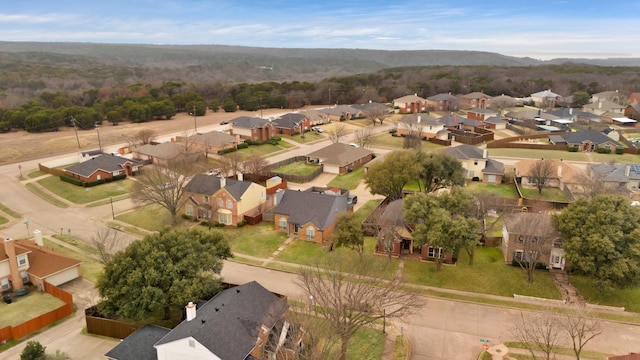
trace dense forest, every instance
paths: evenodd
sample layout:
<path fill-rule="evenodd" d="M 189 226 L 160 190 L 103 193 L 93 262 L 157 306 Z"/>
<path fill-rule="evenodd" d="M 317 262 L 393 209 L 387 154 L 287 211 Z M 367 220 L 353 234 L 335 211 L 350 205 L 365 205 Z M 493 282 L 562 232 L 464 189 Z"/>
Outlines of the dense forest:
<path fill-rule="evenodd" d="M 154 119 L 170 119 L 178 112 L 203 114 L 207 111 L 257 110 L 261 108 L 283 108 L 294 109 L 311 104 L 348 104 L 372 101 L 387 103 L 395 98 L 413 93 L 426 97 L 440 93 L 463 94 L 478 91 L 494 96 L 504 94 L 519 98 L 548 88 L 566 97 L 578 93 L 584 96 L 607 90 L 618 90 L 623 93 L 640 91 L 640 67 L 622 66 L 600 66 L 573 62 L 551 65 L 534 64 L 530 59 L 509 58 L 498 54 L 474 52 L 387 52 L 364 50 L 325 50 L 309 51 L 290 52 L 290 57 L 278 56 L 278 49 L 257 54 L 249 48 L 227 47 L 236 52 L 211 52 L 208 47 L 189 46 L 179 53 L 152 47 L 122 45 L 110 48 L 97 45 L 48 47 L 48 43 L 40 44 L 41 50 L 18 43 L 0 43 L 0 132 L 21 129 L 34 132 L 55 130 L 62 126 L 92 128 L 95 123 L 128 121 L 139 122 Z M 403 63 L 440 63 L 448 61 L 468 65 L 444 65 L 388 67 L 402 62 L 397 56 L 403 54 L 409 58 Z M 357 58 L 355 54 L 372 56 L 368 59 Z M 473 65 L 474 62 L 502 64 Z"/>

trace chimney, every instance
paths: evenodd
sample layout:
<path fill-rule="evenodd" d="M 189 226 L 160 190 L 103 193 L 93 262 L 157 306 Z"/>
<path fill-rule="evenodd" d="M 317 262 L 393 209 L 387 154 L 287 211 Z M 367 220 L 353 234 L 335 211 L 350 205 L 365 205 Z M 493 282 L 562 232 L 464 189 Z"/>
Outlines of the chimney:
<path fill-rule="evenodd" d="M 36 244 L 40 246 L 44 246 L 43 242 L 42 233 L 40 230 L 36 229 L 35 231 L 34 229 L 34 240 Z"/>
<path fill-rule="evenodd" d="M 569 113 L 571 116 L 573 112 L 573 108 L 569 108 Z"/>
<path fill-rule="evenodd" d="M 557 168 L 557 174 L 558 178 L 561 178 L 562 176 L 562 165 L 558 165 Z"/>
<path fill-rule="evenodd" d="M 226 185 L 226 178 L 223 176 L 221 176 L 220 179 L 220 188 L 224 188 Z"/>
<path fill-rule="evenodd" d="M 196 318 L 196 306 L 193 302 L 189 302 L 186 306 L 185 308 L 186 310 L 186 320 L 189 321 L 190 321 Z"/>
<path fill-rule="evenodd" d="M 484 149 L 483 152 L 483 159 L 487 159 L 488 158 L 487 149 Z"/>
<path fill-rule="evenodd" d="M 23 282 L 18 269 L 18 265 L 15 248 L 14 242 L 12 238 L 8 237 L 4 239 L 5 253 L 9 260 L 9 264 L 10 278 L 12 286 L 14 291 L 23 289 Z"/>
<path fill-rule="evenodd" d="M 602 109 L 602 103 L 600 100 L 598 103 L 598 109 Z"/>
<path fill-rule="evenodd" d="M 421 118 L 420 114 L 417 118 L 417 122 L 418 124 L 421 122 Z"/>
<path fill-rule="evenodd" d="M 631 166 L 629 165 L 627 165 L 625 169 L 625 176 L 627 176 L 628 177 L 630 173 L 630 170 Z"/>
<path fill-rule="evenodd" d="M 238 181 L 243 181 L 243 175 L 242 173 L 238 173 L 237 176 Z"/>

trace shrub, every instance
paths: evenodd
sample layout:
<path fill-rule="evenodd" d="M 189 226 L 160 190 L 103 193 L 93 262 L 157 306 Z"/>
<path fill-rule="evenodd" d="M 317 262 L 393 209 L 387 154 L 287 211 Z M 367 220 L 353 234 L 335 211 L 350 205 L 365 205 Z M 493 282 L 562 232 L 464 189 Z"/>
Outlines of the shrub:
<path fill-rule="evenodd" d="M 275 141 L 277 142 L 281 141 L 281 137 L 279 136 L 274 136 L 270 139 Z"/>
<path fill-rule="evenodd" d="M 571 152 L 578 152 L 579 147 L 577 145 L 573 145 L 575 146 L 568 147 L 568 151 Z"/>
<path fill-rule="evenodd" d="M 237 148 L 240 149 L 244 149 L 248 148 L 250 144 L 246 142 L 245 143 L 241 143 L 237 145 Z M 235 151 L 235 150 L 236 149 L 232 150 Z"/>
<path fill-rule="evenodd" d="M 78 179 L 73 178 L 66 175 L 60 175 L 60 179 L 65 182 L 66 182 L 79 186 L 83 186 L 83 181 Z"/>
<path fill-rule="evenodd" d="M 23 350 L 20 356 L 20 360 L 40 360 L 45 358 L 45 347 L 37 341 L 29 341 Z"/>
<path fill-rule="evenodd" d="M 247 224 L 246 220 L 243 220 L 237 223 L 237 227 L 240 228 L 246 225 Z"/>
<path fill-rule="evenodd" d="M 197 221 L 194 216 L 191 216 L 185 213 L 180 216 L 184 219 L 192 221 Z"/>
<path fill-rule="evenodd" d="M 624 153 L 624 148 L 620 147 L 618 147 L 615 152 L 616 154 L 620 154 L 619 155 Z"/>

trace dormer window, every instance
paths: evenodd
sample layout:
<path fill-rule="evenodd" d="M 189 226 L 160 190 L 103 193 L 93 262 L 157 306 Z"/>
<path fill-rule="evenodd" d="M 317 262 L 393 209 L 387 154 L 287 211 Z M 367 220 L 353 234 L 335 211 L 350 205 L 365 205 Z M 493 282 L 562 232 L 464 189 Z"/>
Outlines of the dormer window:
<path fill-rule="evenodd" d="M 22 254 L 17 256 L 18 264 L 18 266 L 23 266 L 27 265 L 27 258 L 26 254 Z"/>

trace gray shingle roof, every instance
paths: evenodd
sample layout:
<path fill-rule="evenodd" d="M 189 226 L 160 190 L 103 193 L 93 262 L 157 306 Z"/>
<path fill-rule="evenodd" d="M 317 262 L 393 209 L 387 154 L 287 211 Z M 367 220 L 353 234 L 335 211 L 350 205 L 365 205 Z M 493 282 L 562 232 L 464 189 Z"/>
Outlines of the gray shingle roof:
<path fill-rule="evenodd" d="M 417 124 L 426 125 L 443 125 L 439 119 L 430 116 L 425 114 L 408 114 L 403 116 L 399 119 L 399 123 L 407 123 L 417 125 Z"/>
<path fill-rule="evenodd" d="M 260 128 L 271 122 L 267 119 L 255 117 L 240 116 L 229 121 L 233 127 L 253 129 L 251 128 Z"/>
<path fill-rule="evenodd" d="M 593 175 L 594 173 L 598 179 L 607 182 L 613 182 L 626 183 L 630 180 L 636 180 L 640 179 L 640 165 L 620 164 L 606 164 L 602 163 L 592 165 L 590 169 Z M 627 176 L 627 167 L 629 167 L 629 172 Z"/>
<path fill-rule="evenodd" d="M 357 161 L 372 154 L 372 152 L 361 147 L 356 148 L 344 143 L 335 143 L 308 154 L 307 157 L 312 158 L 317 158 L 322 159 L 322 162 L 329 165 L 334 165 L 342 167 Z"/>
<path fill-rule="evenodd" d="M 306 115 L 298 113 L 287 113 L 273 120 L 273 123 L 279 128 L 293 129 L 294 127 L 298 126 L 300 122 L 306 118 Z"/>
<path fill-rule="evenodd" d="M 164 142 L 166 143 L 155 144 L 157 145 L 148 144 L 137 147 L 133 149 L 133 151 L 142 154 L 165 160 L 173 159 L 185 153 L 183 144 L 174 142 Z"/>
<path fill-rule="evenodd" d="M 181 323 L 155 344 L 157 346 L 192 337 L 222 360 L 246 360 L 256 343 L 263 324 L 270 329 L 284 314 L 289 307 L 285 302 L 256 282 L 253 281 L 227 290 L 218 294 L 197 310 L 195 319 Z"/>
<path fill-rule="evenodd" d="M 112 155 L 110 154 L 103 154 L 96 157 L 78 164 L 65 168 L 66 171 L 86 177 L 88 177 L 98 170 L 101 170 L 109 172 L 119 171 L 123 169 L 126 163 L 130 163 L 135 166 L 143 165 L 140 162 L 126 158 Z"/>
<path fill-rule="evenodd" d="M 564 136 L 564 138 L 568 144 L 579 144 L 585 141 L 589 141 L 596 144 L 602 144 L 607 142 L 611 142 L 617 146 L 622 146 L 622 144 L 614 140 L 601 132 L 591 129 L 575 132 L 570 133 Z"/>
<path fill-rule="evenodd" d="M 339 213 L 346 211 L 348 207 L 346 196 L 337 196 L 303 191 L 285 190 L 283 196 L 278 205 L 274 208 L 274 213 L 281 214 L 289 216 L 289 223 L 298 224 L 312 223 L 320 230 L 324 230 L 334 223 L 335 219 Z"/>
<path fill-rule="evenodd" d="M 487 159 L 487 162 L 485 167 L 482 171 L 483 173 L 490 174 L 504 174 L 504 164 L 498 161 L 491 159 Z"/>
<path fill-rule="evenodd" d="M 222 147 L 231 144 L 235 143 L 236 139 L 235 136 L 229 135 L 228 133 L 217 131 L 212 131 L 207 133 L 201 134 L 196 134 L 189 137 L 189 141 L 194 142 L 192 143 L 200 144 L 212 147 Z"/>
<path fill-rule="evenodd" d="M 196 174 L 185 187 L 185 192 L 207 195 L 212 195 L 221 189 L 220 182 L 221 178 L 216 176 L 204 174 Z M 249 187 L 253 183 L 248 181 L 240 181 L 232 179 L 226 179 L 226 184 L 224 187 L 227 192 L 236 200 L 240 200 Z"/>
<path fill-rule="evenodd" d="M 452 147 L 445 149 L 446 153 L 455 157 L 462 160 L 473 159 L 484 159 L 484 149 L 479 148 L 471 145 L 463 144 L 463 145 Z"/>
<path fill-rule="evenodd" d="M 503 117 L 499 116 L 493 116 L 484 120 L 485 123 L 496 124 L 501 124 L 506 122 Z"/>
<path fill-rule="evenodd" d="M 457 100 L 457 98 L 449 93 L 441 93 L 439 94 L 438 94 L 428 97 L 427 100 L 436 101 L 452 101 Z"/>
<path fill-rule="evenodd" d="M 150 324 L 146 324 L 134 332 L 104 355 L 107 357 L 118 360 L 157 360 L 157 352 L 153 345 L 169 333 L 171 330 L 169 329 Z"/>

